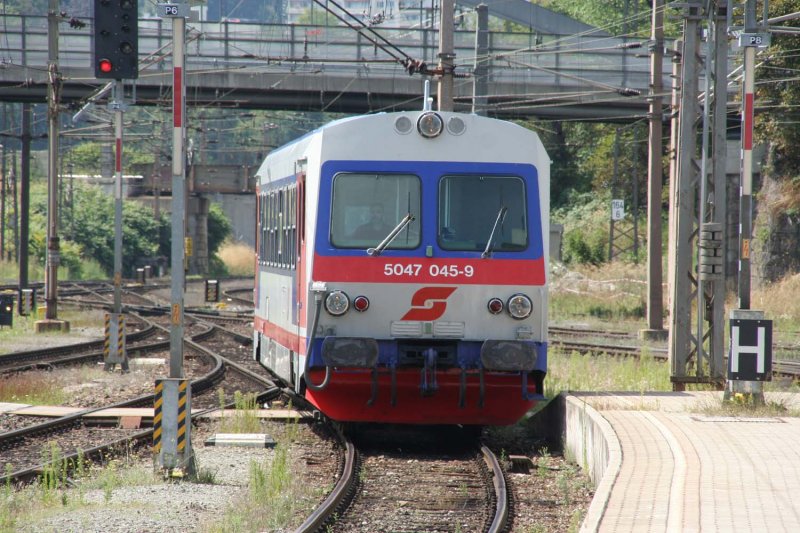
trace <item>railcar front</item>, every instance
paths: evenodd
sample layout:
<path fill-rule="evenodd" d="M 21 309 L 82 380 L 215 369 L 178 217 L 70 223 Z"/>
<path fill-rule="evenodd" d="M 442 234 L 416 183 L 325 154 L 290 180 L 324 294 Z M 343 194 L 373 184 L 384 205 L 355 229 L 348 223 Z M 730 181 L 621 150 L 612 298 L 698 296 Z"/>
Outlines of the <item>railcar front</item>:
<path fill-rule="evenodd" d="M 316 147 L 305 155 L 306 210 L 314 214 L 304 233 L 309 242 L 298 246 L 304 268 L 294 304 L 304 323 L 296 345 L 285 350 L 299 354 L 292 369 L 285 369 L 296 381 L 304 380 L 307 398 L 334 420 L 443 424 L 511 424 L 542 397 L 547 364 L 547 244 L 549 228 L 549 160 L 536 134 L 513 124 L 479 116 L 426 111 L 365 116 L 333 123 L 319 130 Z"/>

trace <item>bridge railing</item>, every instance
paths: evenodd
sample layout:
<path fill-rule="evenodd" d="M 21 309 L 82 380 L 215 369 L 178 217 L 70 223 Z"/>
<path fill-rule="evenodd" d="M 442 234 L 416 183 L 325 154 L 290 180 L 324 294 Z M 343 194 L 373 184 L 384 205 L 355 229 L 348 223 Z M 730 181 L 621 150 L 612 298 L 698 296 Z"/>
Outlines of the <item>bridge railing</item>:
<path fill-rule="evenodd" d="M 187 69 L 191 71 L 260 71 L 315 72 L 346 76 L 394 77 L 407 75 L 391 55 L 351 29 L 340 26 L 285 25 L 224 22 L 192 22 L 187 25 Z M 632 50 L 618 48 L 627 43 L 619 38 L 492 32 L 490 36 L 491 81 L 495 83 L 554 87 L 562 91 L 602 91 L 604 87 L 632 87 L 644 91 L 648 88 L 649 62 L 644 49 Z M 0 68 L 43 69 L 47 63 L 47 17 L 0 14 Z M 151 73 L 161 73 L 170 67 L 171 22 L 160 19 L 139 19 L 140 84 Z M 81 29 L 61 27 L 59 65 L 68 77 L 85 76 L 91 71 L 91 20 L 87 20 L 87 26 Z M 374 29 L 410 57 L 435 65 L 438 52 L 438 31 L 433 29 L 379 27 Z M 454 38 L 457 72 L 472 72 L 474 56 L 474 31 L 456 31 Z"/>

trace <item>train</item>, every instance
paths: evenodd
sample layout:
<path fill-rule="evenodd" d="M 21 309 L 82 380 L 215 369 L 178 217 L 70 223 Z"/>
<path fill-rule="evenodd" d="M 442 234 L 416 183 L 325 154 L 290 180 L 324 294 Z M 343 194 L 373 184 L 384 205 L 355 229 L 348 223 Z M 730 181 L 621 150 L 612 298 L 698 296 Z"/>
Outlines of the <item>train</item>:
<path fill-rule="evenodd" d="M 537 134 L 514 123 L 472 114 L 434 111 L 428 105 L 421 110 L 361 115 L 334 121 L 268 154 L 256 174 L 257 222 L 253 357 L 331 419 L 345 423 L 434 424 L 480 426 L 513 424 L 543 398 L 547 367 L 547 303 L 550 160 Z"/>

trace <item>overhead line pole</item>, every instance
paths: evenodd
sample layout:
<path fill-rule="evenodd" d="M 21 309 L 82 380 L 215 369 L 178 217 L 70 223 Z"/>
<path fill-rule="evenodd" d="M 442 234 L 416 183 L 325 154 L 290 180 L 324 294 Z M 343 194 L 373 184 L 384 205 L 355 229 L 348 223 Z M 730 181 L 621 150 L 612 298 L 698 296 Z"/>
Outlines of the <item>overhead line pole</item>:
<path fill-rule="evenodd" d="M 35 322 L 35 329 L 38 333 L 56 330 L 69 331 L 69 322 L 57 320 L 57 301 L 58 267 L 60 260 L 58 228 L 58 164 L 59 106 L 61 83 L 60 74 L 58 70 L 59 38 L 58 24 L 60 19 L 59 0 L 49 0 L 48 17 L 48 76 L 49 80 L 48 93 L 48 179 L 47 196 L 48 200 L 47 217 L 47 246 L 45 280 L 45 293 L 46 311 L 45 320 Z"/>
<path fill-rule="evenodd" d="M 438 111 L 453 111 L 454 81 L 454 61 L 455 57 L 454 48 L 454 0 L 441 0 L 439 39 L 439 60 L 438 69 L 440 76 L 438 87 L 437 101 Z"/>
<path fill-rule="evenodd" d="M 666 339 L 666 331 L 663 326 L 662 213 L 663 164 L 662 160 L 663 152 L 662 144 L 663 126 L 663 84 L 662 75 L 663 71 L 664 39 L 663 22 L 664 0 L 653 0 L 652 9 L 650 80 L 651 94 L 649 108 L 649 143 L 648 158 L 647 241 L 647 329 L 640 332 L 644 339 Z"/>

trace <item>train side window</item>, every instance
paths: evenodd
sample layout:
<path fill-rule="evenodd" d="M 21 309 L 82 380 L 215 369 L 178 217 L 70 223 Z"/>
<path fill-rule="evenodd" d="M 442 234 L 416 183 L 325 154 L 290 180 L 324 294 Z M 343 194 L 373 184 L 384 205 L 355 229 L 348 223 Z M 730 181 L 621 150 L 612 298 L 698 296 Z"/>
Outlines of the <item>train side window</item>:
<path fill-rule="evenodd" d="M 528 229 L 525 183 L 521 178 L 514 176 L 448 175 L 441 178 L 439 183 L 438 214 L 438 244 L 443 249 L 448 250 L 481 252 L 485 249 L 495 223 L 502 208 L 506 208 L 506 214 L 501 223 L 496 229 L 492 247 L 494 251 L 512 252 L 525 250 L 528 245 Z"/>
<path fill-rule="evenodd" d="M 349 173 L 338 173 L 333 180 L 333 194 L 330 227 L 330 239 L 333 246 L 340 248 L 361 248 L 365 249 L 376 246 L 388 235 L 409 212 L 414 216 L 414 220 L 401 231 L 387 249 L 411 249 L 420 246 L 421 183 L 418 176 L 409 174 Z"/>

